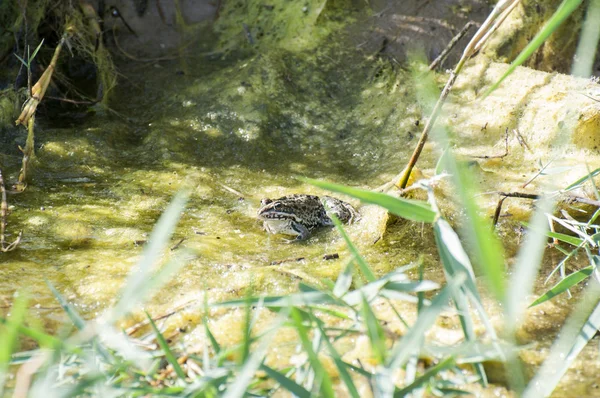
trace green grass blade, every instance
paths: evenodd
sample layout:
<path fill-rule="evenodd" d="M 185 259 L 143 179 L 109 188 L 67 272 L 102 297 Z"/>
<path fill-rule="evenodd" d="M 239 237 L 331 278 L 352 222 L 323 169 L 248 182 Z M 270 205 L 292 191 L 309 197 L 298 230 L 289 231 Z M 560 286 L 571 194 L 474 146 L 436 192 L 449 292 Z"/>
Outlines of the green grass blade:
<path fill-rule="evenodd" d="M 290 306 L 290 314 L 297 332 L 300 338 L 303 348 L 307 355 L 315 376 L 320 382 L 319 389 L 320 387 L 320 392 L 319 396 L 329 398 L 335 397 L 331 379 L 329 375 L 325 370 L 312 346 L 310 339 L 309 339 L 307 330 L 303 323 L 303 317 L 298 309 Z"/>
<path fill-rule="evenodd" d="M 463 274 L 467 276 L 465 284 L 468 289 L 472 292 L 475 297 L 480 297 L 475 282 L 475 276 L 469 258 L 464 250 L 457 234 L 445 220 L 440 218 L 434 224 L 434 234 L 442 264 L 447 274 L 453 277 L 459 274 Z"/>
<path fill-rule="evenodd" d="M 78 330 L 83 330 L 85 326 L 85 321 L 78 313 L 75 309 L 57 290 L 50 281 L 46 280 L 45 281 L 47 285 L 57 300 L 74 325 Z"/>
<path fill-rule="evenodd" d="M 262 299 L 264 307 L 271 308 L 287 308 L 289 305 L 298 306 L 320 304 L 337 304 L 340 302 L 327 293 L 316 291 L 311 291 L 309 292 L 295 293 L 288 296 L 270 296 L 259 298 L 252 298 L 248 300 L 252 304 L 258 304 Z M 210 304 L 210 307 L 238 307 L 246 304 L 247 299 L 237 299 L 223 302 Z"/>
<path fill-rule="evenodd" d="M 64 347 L 63 341 L 60 339 L 35 329 L 36 328 L 31 328 L 20 325 L 18 332 L 36 341 L 40 347 L 45 348 L 52 349 L 60 347 Z M 77 347 L 68 347 L 68 350 L 71 352 L 82 353 Z M 8 321 L 5 319 L 0 317 L 0 325 L 6 325 Z"/>
<path fill-rule="evenodd" d="M 128 312 L 136 305 L 144 299 L 144 295 L 147 291 L 144 286 L 150 278 L 153 266 L 160 257 L 162 252 L 166 249 L 172 234 L 184 208 L 189 193 L 185 191 L 177 194 L 157 222 L 143 251 L 142 258 L 129 276 L 126 283 L 120 299 L 117 303 L 111 310 L 108 317 L 110 323 L 113 323 Z"/>
<path fill-rule="evenodd" d="M 29 66 L 27 62 L 21 57 L 15 53 L 13 55 L 22 63 L 25 68 L 29 68 Z"/>
<path fill-rule="evenodd" d="M 310 392 L 290 378 L 264 364 L 259 367 L 270 377 L 278 383 L 284 388 L 295 396 L 299 398 L 310 398 L 311 396 Z"/>
<path fill-rule="evenodd" d="M 177 359 L 171 350 L 167 342 L 162 334 L 159 330 L 149 314 L 145 312 L 148 320 L 156 336 L 157 341 L 160 347 L 163 351 L 165 355 L 166 360 L 170 363 L 178 377 L 184 382 L 187 376 L 177 361 Z"/>
<path fill-rule="evenodd" d="M 489 220 L 483 217 L 478 205 L 474 201 L 474 195 L 476 191 L 473 185 L 473 181 L 468 170 L 461 166 L 457 165 L 455 173 L 453 177 L 456 181 L 457 190 L 466 213 L 467 217 L 467 225 L 465 228 L 466 238 L 469 244 L 470 250 L 474 257 L 474 262 L 480 272 L 484 277 L 488 287 L 498 301 L 502 301 L 505 296 L 505 268 L 503 247 L 496 235 L 494 233 Z"/>
<path fill-rule="evenodd" d="M 353 261 L 349 261 L 343 272 L 339 274 L 334 287 L 332 291 L 333 295 L 337 297 L 341 297 L 348 292 L 351 286 L 352 282 L 352 278 L 354 267 L 353 268 L 354 263 Z"/>
<path fill-rule="evenodd" d="M 11 309 L 10 314 L 3 328 L 0 328 L 0 396 L 4 396 L 4 389 L 8 367 L 10 363 L 12 354 L 17 344 L 19 332 L 19 328 L 23 326 L 27 310 L 28 296 L 22 293 L 21 292 L 16 298 Z"/>
<path fill-rule="evenodd" d="M 562 293 L 576 285 L 582 281 L 588 278 L 593 273 L 595 266 L 589 266 L 572 273 L 563 279 L 539 297 L 531 304 L 530 303 L 529 308 L 540 304 Z"/>
<path fill-rule="evenodd" d="M 438 397 L 439 396 L 447 397 L 464 396 L 471 396 L 474 394 L 470 391 L 466 391 L 455 388 L 438 388 L 437 390 L 439 393 Z"/>
<path fill-rule="evenodd" d="M 514 332 L 521 321 L 523 313 L 525 309 L 525 298 L 529 295 L 532 290 L 536 275 L 541 262 L 546 243 L 545 231 L 547 230 L 548 226 L 546 214 L 552 212 L 553 206 L 553 202 L 549 199 L 542 198 L 539 203 L 536 211 L 532 217 L 529 230 L 524 243 L 519 251 L 513 273 L 511 277 L 510 286 L 505 305 L 505 316 L 507 320 L 507 326 L 510 333 Z"/>
<path fill-rule="evenodd" d="M 429 291 L 438 289 L 440 285 L 431 281 L 413 282 L 401 280 L 406 278 L 405 274 L 392 273 L 373 282 L 367 284 L 347 294 L 343 297 L 343 301 L 349 305 L 357 305 L 362 302 L 362 296 L 366 297 L 369 302 L 378 295 L 384 295 L 389 298 L 392 293 L 408 292 Z M 410 302 L 416 302 L 417 298 L 411 295 Z M 400 299 L 400 294 L 395 296 Z"/>
<path fill-rule="evenodd" d="M 484 97 L 488 95 L 500 86 L 504 79 L 510 75 L 516 68 L 524 63 L 544 42 L 564 21 L 574 11 L 578 8 L 582 1 L 583 0 L 564 0 L 554 14 L 546 23 L 534 38 L 528 44 L 511 64 L 507 70 L 500 78 L 497 82 L 493 84 L 491 88 L 484 94 Z"/>
<path fill-rule="evenodd" d="M 600 168 L 597 168 L 584 176 L 580 178 L 565 188 L 563 191 L 566 192 L 580 188 L 583 184 L 590 180 L 594 177 L 600 174 Z"/>
<path fill-rule="evenodd" d="M 574 246 L 580 246 L 584 240 L 579 238 L 572 236 L 560 233 L 558 233 L 550 231 L 545 231 L 546 235 L 551 238 L 554 238 L 565 243 L 567 243 Z M 592 238 L 593 240 L 593 235 Z"/>
<path fill-rule="evenodd" d="M 186 265 L 195 257 L 191 250 L 183 249 L 177 253 L 171 258 L 157 271 L 149 279 L 138 292 L 138 294 L 141 298 L 150 296 L 152 292 L 156 291 L 168 281 Z"/>
<path fill-rule="evenodd" d="M 322 336 L 324 336 L 323 341 L 336 365 L 340 375 L 340 377 L 346 386 L 351 397 L 356 398 L 360 398 L 358 391 L 347 369 L 347 366 L 327 336 L 323 328 L 323 322 L 319 319 L 311 312 L 311 316 Z"/>
<path fill-rule="evenodd" d="M 361 310 L 362 316 L 366 325 L 367 334 L 376 360 L 378 364 L 382 364 L 386 362 L 387 351 L 384 332 L 364 295 L 362 297 L 362 306 Z"/>
<path fill-rule="evenodd" d="M 343 238 L 347 246 L 358 266 L 360 270 L 369 283 L 377 279 L 368 265 L 364 259 L 360 254 L 358 250 L 349 237 L 345 231 L 341 223 L 332 213 L 330 217 L 333 221 L 340 234 Z"/>
<path fill-rule="evenodd" d="M 479 272 L 484 278 L 490 290 L 499 301 L 503 301 L 505 294 L 505 274 L 504 255 L 502 245 L 494 234 L 489 221 L 483 218 L 480 209 L 473 199 L 475 191 L 469 171 L 457 163 L 450 149 L 446 154 L 446 168 L 450 173 L 457 188 L 456 190 L 466 214 L 466 221 L 461 229 L 469 244 L 470 251 Z M 444 221 L 438 225 L 434 224 L 434 228 L 438 242 L 438 251 L 445 247 L 455 247 L 463 251 L 460 241 L 454 232 L 449 231 L 450 226 Z M 467 274 L 473 276 L 472 265 L 466 254 L 460 254 L 460 257 L 452 256 L 463 266 L 471 269 Z M 473 283 L 468 282 L 469 288 L 477 295 L 473 277 Z M 444 131 L 439 131 L 440 138 L 443 142 L 447 139 Z M 434 200 L 433 195 L 430 194 L 430 203 Z M 446 236 L 449 242 L 443 241 Z"/>
<path fill-rule="evenodd" d="M 211 331 L 208 325 L 208 317 L 204 316 L 203 320 L 205 331 L 206 334 L 210 341 L 211 345 L 213 349 L 217 355 L 221 352 L 221 348 L 218 342 Z"/>
<path fill-rule="evenodd" d="M 549 199 L 544 197 L 538 201 L 538 205 L 532 217 L 531 226 L 519 251 L 516 263 L 513 267 L 513 272 L 510 278 L 509 287 L 506 297 L 504 307 L 505 330 L 509 342 L 515 342 L 515 334 L 518 327 L 521 323 L 526 306 L 526 297 L 532 292 L 535 279 L 539 269 L 546 244 L 546 237 L 545 232 L 548 226 L 546 213 L 552 213 L 554 203 Z M 505 367 L 510 385 L 519 395 L 523 390 L 525 386 L 524 373 L 521 363 L 516 355 L 508 355 Z"/>
<path fill-rule="evenodd" d="M 264 359 L 270 340 L 268 337 L 272 335 L 272 332 L 262 338 L 258 347 L 251 353 L 243 364 L 233 383 L 232 382 L 222 396 L 224 398 L 243 398 L 246 394 L 247 388 L 256 372 L 260 367 Z"/>
<path fill-rule="evenodd" d="M 386 368 L 392 370 L 397 369 L 404 365 L 408 359 L 422 344 L 426 332 L 436 320 L 440 312 L 447 308 L 448 302 L 455 292 L 467 279 L 467 274 L 461 273 L 451 278 L 448 284 L 434 297 L 430 306 L 423 309 L 412 328 L 403 336 L 401 340 L 394 345 L 388 358 Z"/>
<path fill-rule="evenodd" d="M 534 398 L 550 396 L 563 376 L 581 351 L 595 335 L 600 328 L 600 286 L 593 277 L 582 298 L 576 306 L 561 331 L 558 338 L 554 343 L 548 356 L 537 373 L 529 383 L 522 396 L 524 398 Z"/>
<path fill-rule="evenodd" d="M 588 3 L 588 8 L 586 17 L 582 27 L 577 50 L 574 59 L 574 64 L 572 70 L 573 75 L 587 78 L 592 75 L 592 70 L 598 44 L 600 40 L 600 24 L 597 22 L 600 21 L 600 1 L 593 0 Z"/>
<path fill-rule="evenodd" d="M 197 397 L 201 398 L 208 397 L 221 397 L 217 393 L 222 385 L 224 386 L 231 373 L 230 370 L 223 367 L 208 370 L 202 377 L 196 379 L 190 384 L 186 388 L 182 396 L 187 397 Z M 212 388 L 215 391 L 211 391 Z"/>
<path fill-rule="evenodd" d="M 307 178 L 301 178 L 301 180 L 321 188 L 355 197 L 365 203 L 375 204 L 385 208 L 392 213 L 400 217 L 413 221 L 430 223 L 434 221 L 437 213 L 432 210 L 430 205 L 425 202 L 420 201 L 394 197 L 386 194 L 355 188 Z"/>
<path fill-rule="evenodd" d="M 252 331 L 251 312 L 251 305 L 249 301 L 250 297 L 249 295 L 247 298 L 246 304 L 244 307 L 244 320 L 242 341 L 241 350 L 240 363 L 242 364 L 246 361 L 250 354 L 250 345 L 252 342 L 251 329 Z"/>
<path fill-rule="evenodd" d="M 447 158 L 449 154 L 450 148 L 446 147 L 443 151 L 436 165 L 435 171 L 435 175 L 437 176 L 441 175 L 445 172 L 445 168 L 448 161 Z"/>
<path fill-rule="evenodd" d="M 44 39 L 42 39 L 39 44 L 36 48 L 33 53 L 29 58 L 30 63 L 36 57 L 44 42 Z"/>
<path fill-rule="evenodd" d="M 424 374 L 415 379 L 411 384 L 407 386 L 402 389 L 395 392 L 394 395 L 395 398 L 400 398 L 405 397 L 416 389 L 420 388 L 428 382 L 435 376 L 440 372 L 450 368 L 456 365 L 456 363 L 453 357 L 448 357 L 436 365 L 427 370 Z"/>
<path fill-rule="evenodd" d="M 466 341 L 473 342 L 477 340 L 477 336 L 474 329 L 474 323 L 469 310 L 469 300 L 467 296 L 468 292 L 467 289 L 458 289 L 453 296 L 453 300 L 457 309 L 459 315 L 459 319 Z M 478 362 L 473 364 L 474 368 L 480 379 L 484 387 L 487 387 L 487 376 L 482 364 Z M 481 303 L 480 299 L 477 297 L 472 300 L 477 303 Z"/>
<path fill-rule="evenodd" d="M 225 398 L 241 398 L 246 395 L 246 391 L 257 371 L 262 364 L 268 348 L 272 341 L 273 335 L 279 331 L 288 315 L 286 314 L 279 317 L 273 322 L 271 327 L 267 328 L 267 332 L 262 335 L 258 338 L 258 345 L 250 355 L 246 359 L 242 365 L 233 383 L 229 385 L 223 396 Z M 259 305 L 256 310 L 263 308 Z M 250 323 L 250 329 L 252 324 Z"/>

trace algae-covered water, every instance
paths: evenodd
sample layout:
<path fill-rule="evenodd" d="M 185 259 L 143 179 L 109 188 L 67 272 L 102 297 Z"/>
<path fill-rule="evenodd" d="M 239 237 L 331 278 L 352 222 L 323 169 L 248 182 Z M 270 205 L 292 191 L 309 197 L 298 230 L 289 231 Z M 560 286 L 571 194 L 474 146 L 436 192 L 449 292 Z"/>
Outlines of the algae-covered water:
<path fill-rule="evenodd" d="M 52 282 L 85 317 L 94 317 L 111 304 L 142 249 L 142 243 L 174 194 L 184 187 L 191 188 L 191 197 L 172 242 L 178 250 L 191 249 L 196 257 L 146 309 L 155 310 L 207 290 L 212 301 L 243 295 L 250 286 L 255 293 L 280 294 L 294 290 L 299 280 L 316 284 L 323 278 L 334 279 L 347 260 L 346 249 L 337 233 L 329 229 L 318 230 L 307 242 L 288 244 L 279 236 L 267 235 L 254 217 L 261 199 L 293 193 L 323 193 L 297 179 L 298 175 L 365 187 L 377 187 L 402 168 L 418 131 L 419 114 L 402 71 L 380 61 L 368 61 L 361 51 L 346 51 L 334 46 L 300 55 L 282 50 L 263 53 L 233 54 L 214 59 L 203 55 L 186 60 L 190 72 L 181 74 L 181 64 L 175 61 L 129 66 L 110 106 L 119 113 L 101 112 L 69 127 L 41 124 L 37 130 L 37 160 L 27 192 L 9 197 L 12 208 L 10 227 L 24 229 L 24 239 L 18 250 L 4 255 L 0 288 L 6 303 L 17 289 L 28 288 L 44 319 L 62 316 L 41 276 Z M 382 250 L 365 243 L 366 255 L 380 274 L 416 259 L 415 255 L 402 255 L 399 249 L 406 245 L 397 242 Z M 366 220 L 349 227 L 350 234 L 359 235 Z M 19 158 L 14 150 L 6 163 L 17 164 Z M 341 259 L 323 260 L 324 255 L 339 253 Z"/>
<path fill-rule="evenodd" d="M 334 280 L 350 257 L 337 231 L 325 228 L 317 231 L 305 242 L 286 243 L 281 236 L 267 234 L 255 217 L 261 198 L 297 193 L 324 193 L 296 178 L 304 176 L 371 189 L 387 182 L 403 168 L 422 128 L 423 118 L 408 72 L 386 57 L 376 56 L 348 43 L 346 35 L 337 33 L 329 40 L 302 50 L 279 47 L 219 52 L 206 40 L 180 60 L 128 63 L 121 68 L 122 77 L 110 103 L 111 111 L 99 107 L 85 118 L 39 122 L 36 129 L 37 155 L 27 191 L 9 196 L 11 233 L 23 229 L 23 240 L 17 251 L 2 254 L 0 270 L 0 306 L 9 308 L 15 291 L 27 291 L 31 297 L 31 311 L 51 329 L 67 319 L 44 281 L 49 280 L 87 320 L 96 317 L 113 303 L 127 277 L 139 259 L 144 243 L 158 218 L 177 191 L 189 188 L 191 195 L 164 259 L 185 250 L 190 251 L 188 264 L 143 307 L 152 317 L 176 312 L 162 325 L 168 338 L 183 334 L 190 350 L 205 337 L 198 329 L 203 301 L 216 302 L 252 294 L 278 295 L 296 291 L 299 282 L 319 286 L 325 279 Z M 345 197 L 357 207 L 364 217 L 346 229 L 378 276 L 412 262 L 424 262 L 426 279 L 444 282 L 429 226 L 401 221 L 391 226 L 386 235 L 371 217 L 373 210 Z M 547 348 L 570 308 L 566 300 L 560 298 L 535 311 L 519 336 L 523 343 L 537 342 Z M 242 317 L 240 311 L 213 310 L 213 332 L 223 344 L 235 342 Z M 11 181 L 17 175 L 20 159 L 17 147 L 23 138 L 16 134 L 3 136 L 2 164 Z M 458 340 L 458 325 L 445 326 L 442 320 L 431 336 L 441 341 Z M 503 227 L 510 255 L 515 251 L 519 230 L 518 223 Z M 434 167 L 439 153 L 428 146 L 418 166 L 427 173 Z M 529 364 L 538 365 L 540 358 L 534 349 L 524 354 Z M 489 310 L 498 327 L 502 326 L 500 310 L 489 304 Z M 127 327 L 144 318 L 139 310 L 122 323 Z M 549 255 L 543 268 L 549 269 L 561 259 Z M 406 306 L 406 320 L 415 319 L 414 307 Z M 291 353 L 274 353 L 285 366 Z M 488 186 L 496 184 L 485 174 Z M 282 335 L 277 338 L 292 340 L 293 336 Z"/>

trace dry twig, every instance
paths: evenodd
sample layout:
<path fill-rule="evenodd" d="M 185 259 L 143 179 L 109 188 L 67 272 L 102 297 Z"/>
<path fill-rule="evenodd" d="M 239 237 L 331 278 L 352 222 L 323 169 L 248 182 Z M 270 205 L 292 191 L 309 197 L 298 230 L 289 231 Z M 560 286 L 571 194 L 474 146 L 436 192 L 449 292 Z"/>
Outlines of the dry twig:
<path fill-rule="evenodd" d="M 20 231 L 15 241 L 7 245 L 5 241 L 5 232 L 7 223 L 8 209 L 6 191 L 1 168 L 0 171 L 0 192 L 1 196 L 0 215 L 0 251 L 4 252 L 8 252 L 13 250 L 17 247 L 21 240 L 22 235 L 22 231 Z"/>

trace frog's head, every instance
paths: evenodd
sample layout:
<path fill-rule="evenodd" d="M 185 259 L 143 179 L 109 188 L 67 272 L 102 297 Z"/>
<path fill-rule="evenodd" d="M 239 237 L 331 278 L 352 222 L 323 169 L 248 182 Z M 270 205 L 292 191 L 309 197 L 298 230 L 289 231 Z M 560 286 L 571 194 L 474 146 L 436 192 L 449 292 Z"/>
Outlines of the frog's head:
<path fill-rule="evenodd" d="M 292 210 L 284 201 L 278 200 L 272 200 L 267 198 L 261 200 L 261 208 L 257 211 L 257 216 L 259 220 L 294 220 L 297 218 Z"/>

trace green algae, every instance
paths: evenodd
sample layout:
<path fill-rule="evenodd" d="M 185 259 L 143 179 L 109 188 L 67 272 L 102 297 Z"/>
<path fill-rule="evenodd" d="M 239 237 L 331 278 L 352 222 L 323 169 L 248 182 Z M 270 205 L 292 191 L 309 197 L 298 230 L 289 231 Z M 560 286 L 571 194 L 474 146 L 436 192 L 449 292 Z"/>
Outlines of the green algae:
<path fill-rule="evenodd" d="M 132 64 L 126 74 L 139 77 L 124 81 L 112 106 L 128 118 L 100 114 L 74 129 L 39 127 L 36 168 L 28 192 L 9 199 L 14 206 L 10 225 L 24 228 L 25 238 L 19 251 L 4 257 L 2 293 L 6 298 L 20 286 L 29 286 L 37 292 L 33 297 L 45 306 L 52 301 L 40 280 L 28 280 L 19 270 L 27 260 L 39 265 L 25 267 L 39 270 L 42 263 L 48 277 L 88 317 L 92 317 L 112 302 L 141 249 L 133 243 L 142 242 L 171 197 L 183 186 L 193 186 L 193 194 L 173 241 L 185 238 L 179 247 L 193 250 L 199 255 L 164 291 L 177 292 L 175 296 L 160 294 L 150 310 L 157 313 L 181 297 L 195 296 L 199 290 L 208 289 L 211 301 L 240 296 L 251 283 L 256 292 L 278 294 L 293 291 L 299 279 L 318 283 L 321 278 L 333 279 L 345 262 L 343 241 L 330 229 L 319 230 L 308 243 L 286 245 L 279 236 L 268 236 L 254 217 L 260 199 L 296 192 L 319 192 L 293 178 L 302 175 L 367 186 L 385 182 L 403 163 L 410 143 L 417 131 L 418 108 L 413 105 L 396 106 L 410 96 L 410 87 L 401 84 L 395 67 L 382 60 L 373 62 L 358 50 L 343 50 L 343 34 L 330 46 L 320 45 L 301 53 L 281 49 L 235 54 L 213 61 L 201 55 L 189 62 L 198 66 L 190 75 L 176 75 L 177 63 L 163 63 L 159 70 Z M 401 265 L 372 250 L 367 256 L 381 273 Z M 323 261 L 324 254 L 342 253 L 341 260 Z M 412 133 L 395 134 L 397 125 Z M 349 227 L 350 233 L 361 231 L 359 225 Z M 227 188 L 240 192 L 242 199 Z"/>
<path fill-rule="evenodd" d="M 86 318 L 94 318 L 113 302 L 131 269 L 138 260 L 143 243 L 172 196 L 183 187 L 191 187 L 192 195 L 172 241 L 173 252 L 188 248 L 196 257 L 144 307 L 151 315 L 160 315 L 187 303 L 191 306 L 171 317 L 165 325 L 166 333 L 189 333 L 183 342 L 192 349 L 204 339 L 199 323 L 205 293 L 210 302 L 242 297 L 249 290 L 256 294 L 285 294 L 296 290 L 299 282 L 319 285 L 324 279 L 334 280 L 349 258 L 342 239 L 331 229 L 318 230 L 309 241 L 286 245 L 279 236 L 268 236 L 254 218 L 260 199 L 298 192 L 323 193 L 295 179 L 298 174 L 372 189 L 387 181 L 403 167 L 421 128 L 416 123 L 422 119 L 408 75 L 388 60 L 370 57 L 349 45 L 337 22 L 315 15 L 320 3 L 310 3 L 309 25 L 272 29 L 272 39 L 258 33 L 275 22 L 265 17 L 272 10 L 228 1 L 219 21 L 222 52 L 201 46 L 194 57 L 186 60 L 188 72 L 179 75 L 180 62 L 123 65 L 126 78 L 117 89 L 111 106 L 121 115 L 100 113 L 71 127 L 40 124 L 36 168 L 26 193 L 9 197 L 12 206 L 11 227 L 26 231 L 19 251 L 3 255 L 0 270 L 0 298 L 8 304 L 15 290 L 27 287 L 37 308 L 31 309 L 52 328 L 65 317 L 40 277 L 48 278 Z M 389 234 L 376 244 L 361 240 L 361 231 L 368 219 L 347 228 L 378 275 L 422 258 L 427 279 L 442 281 L 430 227 L 399 221 L 389 227 Z M 233 329 L 243 321 L 242 312 L 212 311 L 220 343 L 237 342 Z M 259 44 L 252 46 L 243 36 L 242 24 L 246 22 Z M 557 308 L 553 322 L 564 316 L 565 302 L 559 301 L 544 308 Z M 436 155 L 429 150 L 419 164 L 423 168 L 433 167 Z M 18 167 L 18 152 L 6 157 L 13 177 Z M 137 312 L 123 322 L 125 326 L 143 320 L 143 313 Z M 285 9 L 293 15 L 304 15 L 300 4 Z M 323 255 L 339 253 L 341 259 L 323 260 Z M 281 344 L 289 343 L 296 336 L 285 336 Z M 405 306 L 406 314 L 415 314 L 414 307 Z M 165 261 L 174 254 L 168 251 L 161 260 Z M 277 359 L 285 362 L 292 352 Z"/>

